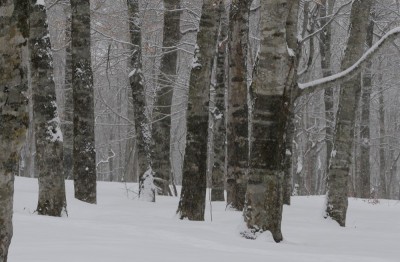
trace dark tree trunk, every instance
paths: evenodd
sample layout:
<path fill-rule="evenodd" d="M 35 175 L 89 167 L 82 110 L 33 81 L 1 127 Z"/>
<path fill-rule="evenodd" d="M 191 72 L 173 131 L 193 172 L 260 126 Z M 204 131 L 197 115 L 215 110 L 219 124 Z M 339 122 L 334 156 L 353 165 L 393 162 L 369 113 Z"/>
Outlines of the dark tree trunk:
<path fill-rule="evenodd" d="M 152 133 L 153 145 L 152 166 L 155 172 L 156 179 L 155 181 L 158 188 L 158 193 L 164 195 L 172 195 L 169 185 L 170 185 L 172 172 L 170 154 L 171 112 L 171 108 L 174 86 L 176 82 L 177 53 L 177 47 L 180 37 L 180 0 L 164 0 L 164 6 L 165 10 L 164 19 L 163 42 L 163 53 L 160 66 L 160 74 L 158 84 L 158 89 L 154 106 Z"/>
<path fill-rule="evenodd" d="M 72 68 L 72 79 L 74 107 L 73 130 L 73 168 L 75 192 L 75 198 L 85 202 L 95 204 L 96 202 L 96 158 L 94 128 L 94 106 L 93 83 L 93 77 L 91 65 L 90 32 L 90 0 L 71 0 L 72 19 L 71 34 Z"/>
<path fill-rule="evenodd" d="M 214 139 L 213 147 L 214 159 L 211 175 L 211 201 L 224 201 L 225 168 L 226 136 L 225 108 L 226 78 L 226 69 L 225 65 L 226 57 L 228 24 L 226 11 L 223 0 L 221 3 L 221 19 L 219 27 L 219 37 L 217 50 L 216 65 L 215 103 L 212 111 Z"/>
<path fill-rule="evenodd" d="M 38 174 L 39 188 L 39 194 L 37 212 L 41 215 L 60 216 L 66 212 L 66 202 L 65 187 L 63 169 L 63 140 L 58 113 L 56 101 L 55 84 L 53 78 L 53 60 L 51 52 L 51 47 L 47 21 L 46 7 L 37 3 L 37 0 L 30 1 L 29 34 L 30 72 L 32 89 L 33 107 L 33 114 L 35 133 L 36 148 L 35 161 Z"/>
<path fill-rule="evenodd" d="M 229 49 L 228 96 L 228 107 L 227 160 L 227 204 L 230 208 L 241 211 L 244 207 L 246 187 L 247 182 L 246 177 L 248 168 L 249 146 L 248 117 L 249 111 L 247 103 L 248 96 L 247 83 L 247 62 L 249 27 L 249 19 L 250 7 L 252 0 L 234 0 L 231 4 L 229 15 Z"/>
<path fill-rule="evenodd" d="M 29 31 L 27 20 L 29 13 L 29 2 L 20 0 L 5 0 L 0 2 L 0 81 L 0 187 L 0 262 L 7 262 L 8 250 L 13 234 L 12 222 L 13 208 L 14 180 L 14 173 L 17 169 L 20 150 L 24 142 L 29 120 L 27 109 L 27 99 L 24 94 L 27 92 L 27 69 L 24 65 L 27 60 L 26 47 Z"/>
<path fill-rule="evenodd" d="M 146 201 L 155 202 L 155 193 L 154 180 L 151 162 L 151 138 L 150 123 L 146 113 L 146 99 L 144 87 L 144 77 L 142 71 L 141 34 L 139 7 L 139 0 L 127 0 L 128 10 L 128 14 L 132 22 L 129 23 L 130 39 L 133 46 L 132 49 L 132 55 L 130 59 L 130 66 L 132 71 L 129 75 L 130 86 L 132 90 L 133 103 L 135 120 L 136 145 L 138 153 L 139 177 L 139 198 Z"/>
<path fill-rule="evenodd" d="M 187 119 L 187 124 L 186 147 L 183 168 L 183 176 L 181 196 L 177 212 L 182 220 L 186 218 L 190 220 L 204 221 L 204 217 L 206 188 L 207 150 L 208 117 L 209 111 L 209 89 L 211 82 L 211 76 L 218 36 L 218 30 L 220 19 L 222 0 L 204 0 L 202 8 L 199 31 L 197 37 L 197 46 L 190 76 Z"/>
<path fill-rule="evenodd" d="M 331 158 L 327 179 L 327 187 L 326 216 L 338 222 L 340 226 L 345 226 L 347 208 L 348 204 L 347 193 L 348 195 L 348 182 L 351 163 L 354 134 L 354 126 L 358 102 L 360 97 L 361 85 L 361 74 L 360 74 L 341 85 L 336 126 L 334 136 L 334 149 Z M 350 20 L 350 33 L 349 38 L 342 63 L 342 68 L 348 68 L 360 58 L 363 53 L 366 40 L 370 9 L 372 2 L 371 0 L 360 1 L 360 0 L 353 1 Z"/>

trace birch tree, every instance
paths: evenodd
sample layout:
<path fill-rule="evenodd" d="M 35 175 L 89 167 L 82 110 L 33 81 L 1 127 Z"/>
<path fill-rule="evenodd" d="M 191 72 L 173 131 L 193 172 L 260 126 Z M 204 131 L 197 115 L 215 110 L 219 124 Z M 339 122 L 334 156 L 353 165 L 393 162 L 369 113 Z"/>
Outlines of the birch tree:
<path fill-rule="evenodd" d="M 0 58 L 0 149 L 2 153 L 0 155 L 0 262 L 7 262 L 8 250 L 13 234 L 12 222 L 13 208 L 14 180 L 14 173 L 17 169 L 19 152 L 23 145 L 29 120 L 27 109 L 27 99 L 25 96 L 27 89 L 27 72 L 25 64 L 27 60 L 26 47 L 29 30 L 27 20 L 29 13 L 28 5 L 24 1 L 16 0 L 6 0 L 0 2 L 0 53 L 2 54 Z"/>
<path fill-rule="evenodd" d="M 38 174 L 39 188 L 39 196 L 37 210 L 40 215 L 61 216 L 66 210 L 66 203 L 65 188 L 63 168 L 63 139 L 60 124 L 60 119 L 58 115 L 55 88 L 53 77 L 53 63 L 46 11 L 46 7 L 42 1 L 30 0 L 29 34 L 30 74 L 30 83 L 32 87 L 33 113 L 36 148 L 35 161 Z"/>
<path fill-rule="evenodd" d="M 90 34 L 90 4 L 89 0 L 77 1 L 79 0 L 71 0 L 72 17 L 71 34 L 72 68 L 72 81 L 74 108 L 74 113 L 73 124 L 74 128 L 73 153 L 73 168 L 75 192 L 75 197 L 82 201 L 94 204 L 96 203 L 96 158 L 94 134 L 94 109 L 93 86 L 93 77 L 91 65 Z"/>

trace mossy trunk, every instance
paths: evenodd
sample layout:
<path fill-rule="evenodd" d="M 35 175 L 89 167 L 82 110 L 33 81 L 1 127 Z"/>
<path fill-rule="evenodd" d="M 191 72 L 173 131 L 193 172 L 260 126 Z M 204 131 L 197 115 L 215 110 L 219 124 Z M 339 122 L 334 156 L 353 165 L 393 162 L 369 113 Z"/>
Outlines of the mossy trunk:
<path fill-rule="evenodd" d="M 42 215 L 59 216 L 66 212 L 66 202 L 65 187 L 63 169 L 63 138 L 60 126 L 60 120 L 58 113 L 56 100 L 55 85 L 53 78 L 53 61 L 47 21 L 46 8 L 44 5 L 38 4 L 37 0 L 30 1 L 29 32 L 30 77 L 32 86 L 33 114 L 35 133 L 36 152 L 35 157 L 36 169 L 38 174 L 39 188 L 39 194 L 37 210 L 38 214 Z"/>
<path fill-rule="evenodd" d="M 91 65 L 91 56 L 90 13 L 90 0 L 71 0 L 72 17 L 71 34 L 72 68 L 72 81 L 74 108 L 73 127 L 73 172 L 75 192 L 75 198 L 85 202 L 95 204 L 96 202 L 96 158 L 94 128 L 94 105 L 93 82 L 93 75 Z"/>
<path fill-rule="evenodd" d="M 170 187 L 172 171 L 171 166 L 170 146 L 171 128 L 171 106 L 175 83 L 176 85 L 177 60 L 178 52 L 177 47 L 180 37 L 180 16 L 181 12 L 180 5 L 180 0 L 164 0 L 164 20 L 162 56 L 160 67 L 160 73 L 158 83 L 158 90 L 156 96 L 156 100 L 154 105 L 152 133 L 153 145 L 152 165 L 156 178 L 155 182 L 158 187 L 158 193 L 162 195 L 172 195 Z"/>
<path fill-rule="evenodd" d="M 221 10 L 221 0 L 204 0 L 203 3 L 199 29 L 197 37 L 197 46 L 190 76 L 187 119 L 186 147 L 183 168 L 183 176 L 181 196 L 177 212 L 180 218 L 192 220 L 203 221 L 204 217 L 206 188 L 207 154 L 207 143 L 209 104 L 209 90 L 211 82 L 211 76 L 214 58 L 216 54 L 216 50 Z"/>
<path fill-rule="evenodd" d="M 0 262 L 7 262 L 8 250 L 13 234 L 12 222 L 13 208 L 14 178 L 14 174 L 17 170 L 20 150 L 23 145 L 29 121 L 29 116 L 27 110 L 28 101 L 24 94 L 27 92 L 27 70 L 26 66 L 27 56 L 26 48 L 29 31 L 27 20 L 29 13 L 28 2 L 16 0 L 5 0 L 0 2 L 0 81 L 0 148 L 1 152 L 0 157 Z"/>
<path fill-rule="evenodd" d="M 248 168 L 249 146 L 248 118 L 249 114 L 249 109 L 247 103 L 248 98 L 247 79 L 247 63 L 249 28 L 249 17 L 250 7 L 252 0 L 232 0 L 229 16 L 229 55 L 228 90 L 228 115 L 227 148 L 227 206 L 235 210 L 243 211 L 244 206 L 247 182 L 246 177 Z"/>
<path fill-rule="evenodd" d="M 348 184 L 352 155 L 352 148 L 354 137 L 354 128 L 356 113 L 361 91 L 361 74 L 358 75 L 341 85 L 336 125 L 334 136 L 334 147 L 331 158 L 327 179 L 326 217 L 330 217 L 337 222 L 341 226 L 345 226 L 348 203 Z M 360 0 L 353 1 L 350 19 L 350 33 L 345 52 L 344 58 L 341 65 L 343 69 L 348 68 L 360 58 L 363 53 L 366 41 L 370 10 L 372 4 L 371 0 L 360 1 Z"/>

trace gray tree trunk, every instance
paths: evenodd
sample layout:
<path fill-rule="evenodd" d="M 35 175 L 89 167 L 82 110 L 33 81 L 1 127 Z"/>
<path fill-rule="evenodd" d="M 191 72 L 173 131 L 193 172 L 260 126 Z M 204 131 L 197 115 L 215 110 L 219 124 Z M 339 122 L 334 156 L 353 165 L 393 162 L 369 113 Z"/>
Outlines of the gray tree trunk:
<path fill-rule="evenodd" d="M 68 2 L 68 6 L 64 7 L 64 12 L 66 16 L 65 43 L 66 41 L 65 64 L 65 72 L 64 89 L 63 87 L 64 95 L 64 109 L 62 122 L 63 140 L 63 144 L 64 174 L 65 178 L 69 179 L 73 179 L 73 122 L 74 106 L 72 84 L 72 63 L 71 40 L 71 7 Z"/>
<path fill-rule="evenodd" d="M 379 133 L 380 139 L 379 156 L 380 160 L 379 165 L 379 195 L 378 193 L 379 198 L 388 198 L 387 182 L 386 163 L 386 140 L 385 117 L 385 112 L 384 93 L 384 89 L 383 85 L 380 85 L 378 102 L 379 104 L 379 113 L 378 111 L 379 119 L 379 128 L 380 132 Z"/>
<path fill-rule="evenodd" d="M 75 192 L 75 198 L 85 202 L 95 204 L 96 202 L 96 158 L 94 128 L 94 105 L 93 82 L 93 75 L 91 66 L 90 21 L 90 0 L 71 0 L 72 17 L 71 34 L 72 68 L 72 79 L 74 107 L 73 130 L 74 137 L 73 142 L 73 168 Z"/>
<path fill-rule="evenodd" d="M 27 98 L 24 96 L 27 91 L 27 71 L 23 63 L 25 63 L 27 58 L 26 49 L 27 39 L 29 32 L 27 21 L 29 14 L 28 3 L 21 0 L 6 0 L 0 2 L 0 53 L 2 54 L 0 58 L 0 151 L 1 149 L 0 159 L 0 262 L 7 262 L 8 250 L 13 233 L 12 223 L 13 205 L 14 181 L 14 173 L 17 169 L 20 149 L 22 148 L 24 142 L 29 120 L 27 108 Z"/>
<path fill-rule="evenodd" d="M 187 218 L 191 220 L 203 221 L 204 217 L 206 186 L 207 158 L 207 141 L 208 125 L 209 103 L 209 90 L 211 82 L 211 76 L 218 36 L 218 30 L 220 19 L 222 0 L 204 0 L 203 3 L 199 31 L 197 37 L 197 46 L 191 72 L 189 86 L 189 95 L 187 117 L 187 124 L 186 147 L 183 168 L 183 176 L 181 196 L 177 212 L 181 219 Z"/>
<path fill-rule="evenodd" d="M 30 1 L 29 34 L 30 73 L 32 89 L 33 109 L 33 115 L 35 132 L 36 152 L 35 157 L 36 169 L 38 173 L 39 189 L 39 194 L 37 210 L 38 214 L 42 215 L 59 216 L 66 212 L 66 202 L 65 187 L 63 169 L 63 140 L 58 113 L 56 100 L 55 85 L 53 78 L 53 63 L 50 40 L 47 21 L 46 8 L 44 5 L 38 4 L 37 0 Z"/>
<path fill-rule="evenodd" d="M 370 104 L 370 100 L 372 85 L 372 75 L 371 70 L 372 62 L 370 62 L 366 68 L 363 73 L 362 84 L 361 119 L 361 126 L 360 137 L 361 141 L 360 145 L 361 149 L 360 158 L 360 171 L 356 181 L 357 195 L 362 198 L 367 198 L 368 200 L 371 196 L 370 169 Z M 368 25 L 366 41 L 369 49 L 373 43 L 373 36 L 374 24 L 372 20 L 371 20 Z"/>
<path fill-rule="evenodd" d="M 213 127 L 212 131 L 214 135 L 213 140 L 213 151 L 214 159 L 211 174 L 211 201 L 224 201 L 225 168 L 226 138 L 225 104 L 226 82 L 226 62 L 227 41 L 228 23 L 226 10 L 224 1 L 221 1 L 221 18 L 219 28 L 219 32 L 217 48 L 216 67 L 215 100 L 215 104 L 211 112 Z"/>
<path fill-rule="evenodd" d="M 290 58 L 289 47 L 294 51 L 297 19 L 298 2 L 281 1 L 277 0 L 261 2 L 261 30 L 262 34 L 261 45 L 256 69 L 250 91 L 253 105 L 252 118 L 252 132 L 250 152 L 249 172 L 244 213 L 244 219 L 249 229 L 241 233 L 245 238 L 255 238 L 260 232 L 270 231 L 275 241 L 279 243 L 282 239 L 281 226 L 283 199 L 283 185 L 286 125 L 288 121 L 292 89 L 296 84 L 296 68 L 297 64 L 295 57 Z"/>
<path fill-rule="evenodd" d="M 229 16 L 229 52 L 228 57 L 229 61 L 228 84 L 228 108 L 227 155 L 227 204 L 230 208 L 241 211 L 244 207 L 246 187 L 247 182 L 246 177 L 248 168 L 249 142 L 248 122 L 249 111 L 247 103 L 248 96 L 247 83 L 247 63 L 249 28 L 249 19 L 250 7 L 252 0 L 232 0 Z"/>
<path fill-rule="evenodd" d="M 160 74 L 158 82 L 158 89 L 154 106 L 152 133 L 153 145 L 152 166 L 155 172 L 156 179 L 155 182 L 159 189 L 157 193 L 164 195 L 172 195 L 169 185 L 171 182 L 171 176 L 172 172 L 171 165 L 170 147 L 171 125 L 171 107 L 174 88 L 174 84 L 176 84 L 176 76 L 177 58 L 178 54 L 177 47 L 180 37 L 180 0 L 164 0 L 164 6 L 165 10 L 164 19 L 163 42 L 163 53 L 160 66 Z"/>
<path fill-rule="evenodd" d="M 361 86 L 361 74 L 360 74 L 341 85 L 336 126 L 334 136 L 334 149 L 332 153 L 327 179 L 327 188 L 326 217 L 330 217 L 334 220 L 338 222 L 340 226 L 345 226 L 347 208 L 348 204 L 347 194 L 348 190 L 348 183 L 351 161 L 354 132 L 355 114 L 360 96 Z M 344 58 L 341 64 L 342 68 L 348 68 L 360 58 L 363 53 L 366 40 L 370 9 L 372 4 L 371 0 L 360 1 L 356 0 L 352 5 L 350 21 L 350 33 L 345 52 Z"/>
<path fill-rule="evenodd" d="M 129 75 L 130 86 L 132 90 L 133 104 L 133 109 L 135 117 L 136 146 L 138 153 L 139 185 L 139 198 L 146 201 L 155 202 L 155 191 L 154 182 L 151 159 L 151 138 L 150 123 L 146 113 L 146 99 L 144 87 L 144 77 L 142 71 L 141 35 L 141 26 L 139 10 L 139 0 L 127 0 L 128 10 L 128 14 L 131 22 L 129 23 L 130 39 L 132 46 L 132 55 L 130 59 L 130 66 L 132 71 Z"/>

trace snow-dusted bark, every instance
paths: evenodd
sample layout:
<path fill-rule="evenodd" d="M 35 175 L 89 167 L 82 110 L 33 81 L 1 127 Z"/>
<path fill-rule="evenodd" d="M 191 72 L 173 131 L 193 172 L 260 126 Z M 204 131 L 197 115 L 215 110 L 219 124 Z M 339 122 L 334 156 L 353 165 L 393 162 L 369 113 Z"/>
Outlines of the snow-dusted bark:
<path fill-rule="evenodd" d="M 8 250 L 13 233 L 12 223 L 13 205 L 14 181 L 14 174 L 17 170 L 19 156 L 19 152 L 24 142 L 29 119 L 27 109 L 27 99 L 25 96 L 27 89 L 27 71 L 23 62 L 26 62 L 26 49 L 27 39 L 29 32 L 28 25 L 26 20 L 29 15 L 27 5 L 24 1 L 16 0 L 5 0 L 0 2 L 0 95 L 0 205 L 0 262 L 7 262 Z"/>
<path fill-rule="evenodd" d="M 139 198 L 146 201 L 155 202 L 154 174 L 151 167 L 151 150 L 150 146 L 151 140 L 150 122 L 146 113 L 146 99 L 144 87 L 144 77 L 142 71 L 141 35 L 139 8 L 139 2 L 136 0 L 128 0 L 127 2 L 129 19 L 131 22 L 129 23 L 130 39 L 132 46 L 130 61 L 131 72 L 129 76 L 130 85 L 132 92 L 135 121 L 136 145 L 138 153 L 139 186 Z"/>
<path fill-rule="evenodd" d="M 91 65 L 90 34 L 90 0 L 71 0 L 72 17 L 71 36 L 72 66 L 72 82 L 74 106 L 73 131 L 74 135 L 73 146 L 73 168 L 75 192 L 75 197 L 80 200 L 90 203 L 96 203 L 96 158 L 94 128 L 94 105 L 93 82 L 93 77 Z"/>
<path fill-rule="evenodd" d="M 350 169 L 354 132 L 355 114 L 360 96 L 361 86 L 361 73 L 341 85 L 341 90 L 339 100 L 339 105 L 336 126 L 334 136 L 334 150 L 333 148 L 327 179 L 326 217 L 330 217 L 334 220 L 338 222 L 340 226 L 345 226 L 348 201 L 347 197 L 348 189 L 348 178 Z M 367 30 L 369 22 L 369 16 L 372 0 L 361 1 L 357 0 L 353 2 L 350 20 L 350 33 L 342 64 L 342 68 L 348 68 L 358 60 L 362 56 L 367 36 Z"/>
<path fill-rule="evenodd" d="M 211 75 L 217 42 L 222 0 L 204 0 L 202 8 L 199 31 L 197 37 L 197 46 L 193 60 L 189 86 L 189 96 L 187 118 L 187 124 L 186 147 L 183 168 L 183 176 L 181 196 L 177 212 L 180 218 L 200 221 L 204 220 L 206 184 L 207 158 L 207 140 L 208 126 L 209 104 L 209 91 L 211 80 Z"/>
<path fill-rule="evenodd" d="M 244 218 L 248 229 L 242 232 L 243 237 L 254 238 L 261 232 L 270 231 L 275 241 L 279 242 L 283 239 L 281 231 L 282 208 L 283 202 L 283 164 L 285 156 L 285 130 L 289 115 L 292 88 L 296 86 L 296 69 L 295 52 L 290 50 L 296 30 L 291 30 L 297 24 L 291 13 L 293 9 L 297 10 L 298 2 L 277 0 L 261 2 L 261 46 L 253 80 L 250 91 L 253 105 L 252 118 L 252 130 L 249 166 L 249 172 L 244 213 Z"/>
<path fill-rule="evenodd" d="M 63 169 L 63 138 L 60 126 L 60 119 L 58 115 L 56 99 L 55 86 L 53 78 L 53 62 L 51 50 L 50 38 L 47 21 L 46 7 L 36 0 L 31 0 L 30 5 L 29 28 L 30 81 L 32 86 L 33 116 L 35 132 L 36 152 L 35 156 L 36 170 L 38 172 L 39 192 L 37 211 L 40 215 L 61 216 L 66 210 L 66 204 L 65 187 Z"/>
<path fill-rule="evenodd" d="M 217 48 L 217 55 L 214 61 L 216 62 L 215 69 L 215 91 L 214 106 L 211 110 L 212 121 L 213 143 L 213 153 L 214 159 L 211 171 L 211 201 L 224 201 L 225 168 L 226 138 L 225 104 L 226 82 L 226 59 L 227 43 L 228 23 L 228 19 L 224 1 L 222 1 L 221 4 L 221 18 L 219 28 L 219 32 Z"/>
<path fill-rule="evenodd" d="M 157 193 L 164 195 L 172 195 L 169 185 L 171 181 L 171 168 L 170 145 L 171 121 L 171 108 L 174 86 L 176 83 L 177 57 L 178 52 L 177 47 L 180 37 L 180 16 L 181 12 L 180 5 L 180 0 L 164 0 L 164 19 L 163 42 L 163 53 L 160 66 L 160 74 L 158 82 L 158 89 L 154 106 L 152 132 L 153 145 L 152 166 L 156 176 L 155 182 L 159 189 Z"/>
<path fill-rule="evenodd" d="M 242 211 L 244 207 L 246 186 L 246 176 L 248 165 L 249 146 L 248 129 L 248 118 L 249 110 L 247 104 L 248 95 L 247 82 L 247 63 L 246 65 L 248 50 L 249 24 L 249 17 L 250 7 L 252 0 L 234 0 L 231 4 L 229 16 L 229 48 L 228 57 L 229 61 L 228 84 L 228 107 L 227 160 L 228 164 L 227 171 L 227 205 L 231 208 Z"/>

